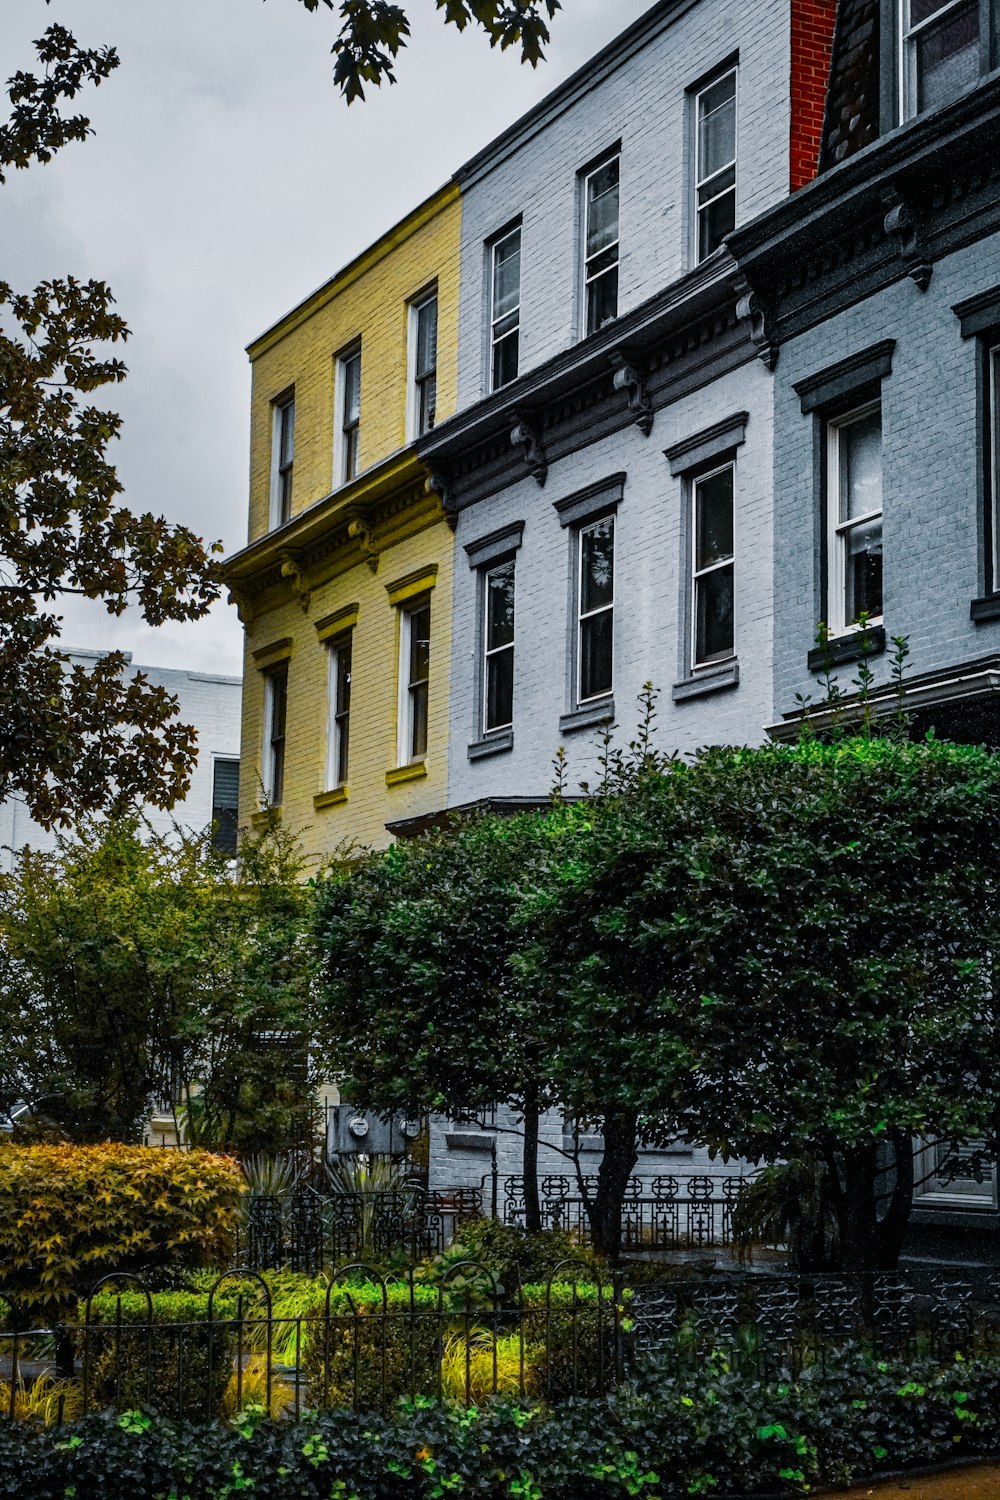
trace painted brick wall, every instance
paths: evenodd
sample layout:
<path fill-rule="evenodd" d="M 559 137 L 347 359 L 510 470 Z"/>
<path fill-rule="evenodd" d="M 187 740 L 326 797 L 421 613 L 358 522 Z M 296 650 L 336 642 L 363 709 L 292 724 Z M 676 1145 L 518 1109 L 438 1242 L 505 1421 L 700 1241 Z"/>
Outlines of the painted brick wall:
<path fill-rule="evenodd" d="M 994 237 L 937 261 L 929 289 L 923 294 L 907 278 L 784 346 L 776 372 L 775 537 L 781 541 L 775 552 L 775 675 L 778 709 L 791 711 L 796 692 L 819 694 L 817 679 L 808 671 L 806 659 L 818 620 L 829 612 L 820 587 L 821 500 L 814 459 L 815 417 L 802 415 L 792 383 L 884 338 L 896 339 L 892 372 L 882 383 L 885 622 L 887 636 L 907 635 L 916 673 L 943 668 L 1000 650 L 1000 622 L 972 623 L 969 602 L 981 592 L 978 501 L 976 340 L 963 340 L 951 305 L 1000 282 L 1000 238 Z M 878 679 L 887 678 L 889 662 L 883 657 L 874 664 Z M 855 669 L 846 667 L 838 675 L 846 690 Z"/>
<path fill-rule="evenodd" d="M 547 794 L 552 784 L 552 760 L 562 742 L 569 756 L 571 788 L 595 775 L 599 741 L 594 730 L 560 735 L 559 716 L 569 710 L 570 571 L 573 555 L 571 529 L 562 528 L 552 503 L 618 471 L 628 475 L 616 533 L 615 700 L 622 744 L 627 744 L 636 725 L 638 693 L 647 679 L 660 690 L 657 738 L 662 748 L 688 750 L 710 742 L 759 743 L 772 709 L 771 375 L 755 360 L 659 412 L 648 440 L 633 427 L 552 465 L 544 491 L 529 479 L 460 513 L 456 541 L 449 791 L 452 806 L 485 796 Z M 741 678 L 738 688 L 676 705 L 670 689 L 680 675 L 687 645 L 683 622 L 689 581 L 683 566 L 686 489 L 681 478 L 672 479 L 663 449 L 741 410 L 749 413 L 745 442 L 738 451 L 736 474 L 737 647 Z M 475 763 L 468 760 L 467 746 L 477 735 L 477 652 L 479 639 L 476 576 L 463 552 L 464 545 L 517 520 L 525 522 L 516 575 L 514 749 Z"/>
<path fill-rule="evenodd" d="M 522 217 L 521 370 L 530 369 L 575 341 L 580 328 L 579 171 L 601 152 L 621 140 L 621 254 L 619 308 L 626 313 L 678 277 L 693 264 L 692 86 L 739 53 L 737 217 L 742 222 L 764 211 L 787 193 L 790 59 L 789 0 L 762 0 L 751 7 L 736 0 L 704 0 L 685 9 L 653 7 L 647 44 L 564 106 L 538 118 L 537 126 L 516 136 L 516 149 L 463 189 L 461 302 L 459 325 L 459 406 L 466 407 L 484 394 L 486 357 L 484 309 L 486 274 L 485 242 L 519 213 Z"/>
<path fill-rule="evenodd" d="M 837 5 L 836 0 L 791 0 L 791 112 L 789 185 L 792 192 L 812 180 L 817 172 Z"/>

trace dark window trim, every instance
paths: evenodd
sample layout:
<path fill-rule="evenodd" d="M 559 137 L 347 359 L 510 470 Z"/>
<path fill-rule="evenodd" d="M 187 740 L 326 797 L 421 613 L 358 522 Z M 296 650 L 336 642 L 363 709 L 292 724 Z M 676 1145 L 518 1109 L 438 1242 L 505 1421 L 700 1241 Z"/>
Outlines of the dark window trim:
<path fill-rule="evenodd" d="M 470 569 L 476 570 L 489 564 L 501 562 L 519 549 L 522 544 L 524 521 L 518 521 L 494 531 L 473 542 L 465 544 L 464 549 L 468 558 Z"/>
<path fill-rule="evenodd" d="M 800 399 L 801 410 L 804 415 L 814 412 L 829 416 L 836 415 L 835 409 L 842 403 L 847 403 L 844 409 L 859 403 L 867 387 L 872 387 L 891 374 L 895 340 L 887 338 L 793 384 L 793 389 Z"/>
<path fill-rule="evenodd" d="M 827 663 L 834 668 L 883 654 L 886 648 L 886 633 L 883 625 L 870 626 L 867 632 L 868 650 L 863 649 L 864 638 L 860 630 L 832 639 L 826 649 L 815 647 L 808 652 L 808 669 L 814 673 L 823 670 Z"/>
<path fill-rule="evenodd" d="M 740 53 L 738 47 L 685 87 L 685 92 L 692 99 L 706 88 L 733 68 L 739 66 Z"/>
<path fill-rule="evenodd" d="M 959 320 L 962 339 L 980 336 L 1000 335 L 1000 287 L 994 287 L 952 305 L 952 310 Z"/>
<path fill-rule="evenodd" d="M 745 442 L 745 431 L 750 415 L 742 410 L 672 445 L 663 452 L 670 466 L 671 476 L 675 478 L 688 475 L 704 464 L 719 460 Z"/>
<path fill-rule="evenodd" d="M 720 664 L 699 668 L 689 676 L 675 683 L 672 689 L 672 700 L 677 703 L 688 701 L 735 688 L 739 685 L 739 664 L 737 658 L 733 656 Z"/>
<path fill-rule="evenodd" d="M 599 518 L 603 514 L 616 509 L 622 503 L 627 473 L 623 471 L 609 476 L 552 503 L 562 527 L 578 526 Z"/>

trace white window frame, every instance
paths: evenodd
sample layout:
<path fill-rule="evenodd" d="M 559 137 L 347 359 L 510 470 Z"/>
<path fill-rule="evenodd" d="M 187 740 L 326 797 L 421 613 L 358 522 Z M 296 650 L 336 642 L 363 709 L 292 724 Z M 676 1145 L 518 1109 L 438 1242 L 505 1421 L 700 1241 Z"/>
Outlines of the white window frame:
<path fill-rule="evenodd" d="M 521 328 L 520 314 L 521 310 L 522 282 L 520 258 L 523 248 L 522 225 L 519 221 L 488 242 L 489 267 L 488 286 L 489 348 L 488 353 L 487 388 L 489 392 L 504 388 L 494 383 L 494 354 L 499 343 L 508 338 L 516 331 L 518 342 L 518 356 L 516 373 L 505 385 L 512 384 L 521 372 L 521 348 L 520 344 Z M 497 251 L 516 235 L 518 239 L 519 263 L 518 294 L 517 307 L 497 318 L 494 299 L 497 261 Z M 517 315 L 516 329 L 510 329 L 498 339 L 496 335 L 496 324 L 511 316 L 514 310 Z"/>
<path fill-rule="evenodd" d="M 589 260 L 598 258 L 612 248 L 615 252 L 614 269 L 620 273 L 621 225 L 621 152 L 619 147 L 609 152 L 593 166 L 586 169 L 580 177 L 581 232 L 580 255 L 582 296 L 581 317 L 581 337 L 587 337 L 598 329 L 589 329 L 589 291 L 591 282 L 608 273 L 612 267 L 608 266 L 592 278 L 589 269 Z M 613 245 L 606 246 L 592 257 L 588 257 L 587 250 L 590 205 L 589 190 L 592 179 L 601 171 L 615 161 L 619 164 L 619 185 L 618 234 Z M 616 305 L 615 318 L 620 314 L 620 278 L 616 294 Z"/>
<path fill-rule="evenodd" d="M 333 489 L 340 488 L 352 482 L 361 471 L 360 456 L 361 406 L 362 350 L 361 342 L 357 341 L 336 357 L 335 382 L 334 471 Z M 356 358 L 359 362 L 359 418 L 356 426 L 357 438 L 357 465 L 352 475 L 347 473 L 348 448 L 345 426 L 346 415 L 347 383 L 346 368 Z"/>
<path fill-rule="evenodd" d="M 691 577 L 691 601 L 690 660 L 693 673 L 708 671 L 736 658 L 735 573 L 736 543 L 736 511 L 735 460 L 729 459 L 706 471 L 695 475 L 691 481 L 691 531 L 690 535 Z M 731 565 L 733 569 L 734 578 L 733 645 L 728 655 L 699 662 L 697 655 L 697 613 L 699 580 L 713 572 Z M 733 552 L 729 556 L 701 569 L 697 565 L 698 511 L 698 489 L 700 484 L 727 470 L 732 476 L 732 510 Z"/>
<path fill-rule="evenodd" d="M 575 699 L 576 706 L 583 707 L 590 703 L 600 702 L 613 695 L 615 672 L 615 642 L 614 615 L 617 592 L 617 570 L 618 558 L 617 535 L 617 514 L 613 511 L 601 515 L 593 516 L 575 528 L 576 566 Z M 584 554 L 583 539 L 585 534 L 608 520 L 612 522 L 612 580 L 611 603 L 590 611 L 583 611 L 583 560 Z M 607 612 L 611 612 L 611 680 L 608 687 L 586 698 L 582 697 L 583 627 L 585 621 Z"/>
<path fill-rule="evenodd" d="M 287 719 L 288 697 L 288 660 L 281 660 L 264 670 L 264 698 L 262 768 L 263 773 L 261 779 L 266 800 L 269 805 L 277 806 L 281 805 L 287 771 Z M 282 775 L 280 787 L 276 787 L 274 771 L 274 743 L 275 679 L 279 676 L 285 676 L 285 721 L 281 738 L 282 749 L 281 756 Z M 280 792 L 282 796 L 276 796 L 275 792 Z"/>
<path fill-rule="evenodd" d="M 503 724 L 488 725 L 487 720 L 488 710 L 489 666 L 491 658 L 508 651 L 515 661 L 516 631 L 516 599 L 517 575 L 516 556 L 512 554 L 494 561 L 481 569 L 482 606 L 481 611 L 482 650 L 481 671 L 481 730 L 484 738 L 503 732 L 513 727 L 513 690 L 511 704 L 511 718 Z M 491 575 L 509 566 L 514 567 L 515 613 L 515 639 L 501 647 L 489 648 L 489 613 L 490 595 L 489 582 Z"/>
<path fill-rule="evenodd" d="M 328 671 L 328 706 L 327 741 L 326 790 L 334 790 L 346 785 L 349 773 L 351 700 L 353 685 L 353 632 L 349 630 L 327 641 Z M 340 676 L 339 670 L 341 656 L 344 651 L 351 652 L 351 664 L 349 668 L 350 685 L 346 709 L 340 700 L 339 686 Z M 339 774 L 342 754 L 345 718 L 347 727 L 347 763 L 343 777 Z"/>
<path fill-rule="evenodd" d="M 439 303 L 438 290 L 436 282 L 408 302 L 407 347 L 407 414 L 406 425 L 407 441 L 413 441 L 431 428 L 421 430 L 419 426 L 421 398 L 421 390 L 417 372 L 419 314 L 430 302 Z M 434 379 L 437 386 L 438 360 L 437 362 L 438 342 L 436 337 L 435 349 Z"/>
<path fill-rule="evenodd" d="M 915 39 L 924 31 L 938 24 L 943 16 L 959 9 L 967 4 L 969 0 L 951 0 L 914 27 L 909 25 L 910 0 L 898 0 L 897 15 L 898 54 L 899 70 L 897 82 L 899 93 L 899 123 L 915 118 L 919 112 L 918 105 Z M 978 7 L 979 47 L 982 52 L 983 5 L 979 3 Z M 977 67 L 977 72 L 981 73 L 981 68 Z"/>
<path fill-rule="evenodd" d="M 398 605 L 399 623 L 397 722 L 397 766 L 402 767 L 421 763 L 426 760 L 427 746 L 421 754 L 412 751 L 414 720 L 413 709 L 414 699 L 409 671 L 412 623 L 414 616 L 426 608 L 433 616 L 431 595 L 427 592 Z M 428 707 L 427 739 L 429 744 L 430 671 L 428 663 L 427 689 Z"/>
<path fill-rule="evenodd" d="M 934 1170 L 939 1142 L 931 1137 L 914 1142 L 914 1200 L 916 1204 L 931 1207 L 972 1209 L 981 1211 L 994 1209 L 998 1206 L 997 1183 L 997 1163 L 985 1168 L 982 1183 L 970 1178 L 957 1177 L 946 1183 Z M 971 1191 L 962 1192 L 956 1186 L 962 1182 L 970 1184 Z"/>
<path fill-rule="evenodd" d="M 723 68 L 694 91 L 693 106 L 693 159 L 694 163 L 692 197 L 693 249 L 693 264 L 697 265 L 710 256 L 702 257 L 700 251 L 700 226 L 702 213 L 724 194 L 720 193 L 703 205 L 699 205 L 699 187 L 732 166 L 734 174 L 733 187 L 725 189 L 725 193 L 732 192 L 734 204 L 734 226 L 737 222 L 736 211 L 738 204 L 739 180 L 739 63 L 735 62 L 729 66 Z M 734 155 L 731 160 L 704 179 L 701 175 L 700 151 L 700 101 L 707 91 L 715 87 L 730 75 L 734 77 Z"/>
<path fill-rule="evenodd" d="M 295 404 L 294 387 L 271 401 L 271 458 L 269 488 L 269 525 L 272 530 L 284 524 L 291 515 L 291 491 L 294 480 Z M 286 465 L 282 459 L 282 437 L 286 412 L 291 409 L 292 435 L 292 454 L 290 462 Z M 290 475 L 288 515 L 284 514 L 284 481 L 286 473 Z"/>
<path fill-rule="evenodd" d="M 847 620 L 846 601 L 846 536 L 849 531 L 876 518 L 882 521 L 884 517 L 884 488 L 880 508 L 845 522 L 839 520 L 840 496 L 840 435 L 843 429 L 876 412 L 882 413 L 881 398 L 876 398 L 826 421 L 826 506 L 828 577 L 827 617 L 831 634 L 835 636 L 848 636 L 860 630 L 859 624 Z M 881 623 L 883 614 L 869 617 L 868 625 Z"/>

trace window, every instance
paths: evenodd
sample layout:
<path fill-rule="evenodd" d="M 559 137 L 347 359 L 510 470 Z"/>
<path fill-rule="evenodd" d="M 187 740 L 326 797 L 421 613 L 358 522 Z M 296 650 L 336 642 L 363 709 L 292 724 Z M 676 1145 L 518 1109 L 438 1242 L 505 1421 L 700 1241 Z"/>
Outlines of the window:
<path fill-rule="evenodd" d="M 702 261 L 717 249 L 736 223 L 736 103 L 737 69 L 733 67 L 695 95 L 695 208 L 697 261 Z"/>
<path fill-rule="evenodd" d="M 734 655 L 734 465 L 730 463 L 695 479 L 692 486 L 693 588 L 693 667 L 698 668 L 724 660 Z"/>
<path fill-rule="evenodd" d="M 278 526 L 290 519 L 293 481 L 295 401 L 293 392 L 272 403 L 272 463 L 270 517 L 272 526 Z"/>
<path fill-rule="evenodd" d="M 430 600 L 422 599 L 401 610 L 400 653 L 400 691 L 398 761 L 401 766 L 421 760 L 426 756 L 427 746 L 430 637 Z"/>
<path fill-rule="evenodd" d="M 342 484 L 350 482 L 359 472 L 361 391 L 361 351 L 359 347 L 340 359 L 341 415 L 340 456 L 340 475 Z"/>
<path fill-rule="evenodd" d="M 490 390 L 497 390 L 517 378 L 519 362 L 521 230 L 519 225 L 493 243 L 491 250 L 490 303 L 491 309 L 490 364 Z"/>
<path fill-rule="evenodd" d="M 328 697 L 329 707 L 328 728 L 327 789 L 346 785 L 348 777 L 349 731 L 352 672 L 352 636 L 348 634 L 333 640 L 328 647 Z"/>
<path fill-rule="evenodd" d="M 486 734 L 512 726 L 513 715 L 515 568 L 515 558 L 510 558 L 484 573 L 484 665 L 483 670 L 484 730 Z"/>
<path fill-rule="evenodd" d="M 911 116 L 945 103 L 977 79 L 980 73 L 981 0 L 901 0 L 902 44 L 903 116 Z"/>
<path fill-rule="evenodd" d="M 617 154 L 584 176 L 584 244 L 585 334 L 592 334 L 618 315 L 619 259 L 619 200 L 620 158 Z"/>
<path fill-rule="evenodd" d="M 410 345 L 413 389 L 412 394 L 412 416 L 410 426 L 412 436 L 418 437 L 432 430 L 435 424 L 437 381 L 436 377 L 438 301 L 436 292 L 411 305 Z"/>
<path fill-rule="evenodd" d="M 284 773 L 288 672 L 288 663 L 284 662 L 265 673 L 265 701 L 264 788 L 268 802 L 272 805 L 278 805 L 282 802 Z"/>
<path fill-rule="evenodd" d="M 213 765 L 212 843 L 215 848 L 227 854 L 235 855 L 237 850 L 239 786 L 240 763 L 238 759 L 227 759 L 217 758 Z"/>
<path fill-rule="evenodd" d="M 1000 344 L 987 349 L 988 373 L 988 414 L 986 426 L 986 449 L 988 457 L 986 522 L 987 530 L 987 572 L 986 585 L 988 591 L 1000 591 Z"/>
<path fill-rule="evenodd" d="M 876 401 L 828 425 L 827 475 L 829 530 L 830 597 L 828 603 L 829 622 L 833 631 L 848 631 L 864 613 L 871 621 L 881 618 L 883 611 L 882 481 L 882 430 L 880 405 Z"/>
<path fill-rule="evenodd" d="M 614 531 L 616 517 L 609 515 L 579 529 L 578 535 L 579 569 L 578 591 L 577 695 L 579 704 L 611 693 L 613 680 Z"/>
<path fill-rule="evenodd" d="M 928 1203 L 970 1207 L 995 1207 L 997 1203 L 997 1167 L 986 1155 L 983 1143 L 975 1141 L 963 1144 L 940 1139 L 926 1139 L 918 1144 L 915 1150 L 915 1197 Z"/>

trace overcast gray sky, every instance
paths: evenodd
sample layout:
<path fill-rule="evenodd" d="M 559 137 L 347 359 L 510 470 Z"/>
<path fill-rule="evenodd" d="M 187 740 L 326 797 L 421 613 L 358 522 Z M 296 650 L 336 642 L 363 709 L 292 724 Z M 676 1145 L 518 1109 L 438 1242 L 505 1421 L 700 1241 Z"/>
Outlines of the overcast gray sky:
<path fill-rule="evenodd" d="M 0 276 L 25 290 L 47 276 L 71 274 L 109 281 L 133 334 L 125 351 L 130 377 L 108 400 L 126 419 L 115 457 L 131 508 L 165 513 L 235 551 L 246 538 L 249 377 L 244 345 L 449 177 L 453 170 L 648 8 L 653 0 L 564 0 L 546 62 L 533 72 L 512 53 L 491 52 L 485 37 L 443 26 L 431 0 L 408 0 L 414 37 L 398 63 L 398 83 L 348 108 L 332 83 L 333 14 L 308 14 L 297 0 L 20 0 L 0 0 L 0 70 L 4 79 L 35 61 L 30 41 L 57 20 L 87 45 L 114 44 L 121 55 L 121 68 L 81 103 L 97 135 L 68 147 L 51 163 L 14 174 L 0 193 Z M 129 649 L 139 663 L 233 672 L 241 670 L 241 629 L 234 610 L 221 601 L 203 622 L 149 631 L 136 614 L 114 620 L 92 604 L 69 600 L 63 608 L 68 645 Z"/>

